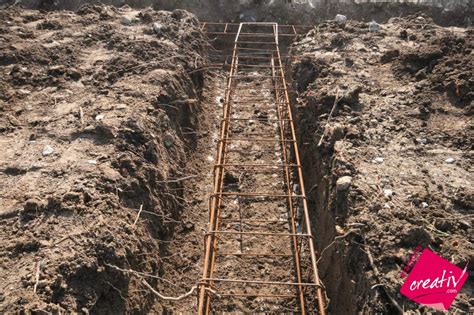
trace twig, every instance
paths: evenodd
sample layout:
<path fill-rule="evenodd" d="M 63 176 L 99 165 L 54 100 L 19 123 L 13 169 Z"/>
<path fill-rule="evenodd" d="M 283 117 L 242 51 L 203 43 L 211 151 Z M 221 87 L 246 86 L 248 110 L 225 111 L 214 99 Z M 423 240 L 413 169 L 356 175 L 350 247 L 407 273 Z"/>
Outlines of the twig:
<path fill-rule="evenodd" d="M 143 284 L 149 289 L 157 296 L 161 299 L 166 300 L 174 301 L 178 301 L 183 299 L 191 295 L 197 288 L 197 286 L 194 286 L 186 293 L 177 297 L 173 297 L 165 296 L 158 292 L 144 279 L 143 280 L 143 276 L 160 279 L 161 280 L 166 280 L 162 278 L 157 276 L 156 276 L 139 272 L 129 269 L 123 269 L 114 265 L 109 264 L 105 264 L 105 265 L 110 267 L 119 271 L 133 274 L 141 279 Z M 207 290 L 214 294 L 218 296 L 216 292 L 211 289 L 207 288 L 206 290 Z M 175 286 L 176 286 L 174 283 L 170 283 Z"/>
<path fill-rule="evenodd" d="M 143 204 L 141 204 L 140 207 L 139 211 L 133 224 L 133 226 L 136 226 L 136 224 L 138 221 L 141 213 L 143 209 Z"/>
<path fill-rule="evenodd" d="M 389 300 L 399 313 L 399 314 L 403 314 L 403 310 L 400 306 L 393 298 L 383 284 L 378 284 L 374 286 L 373 287 L 373 288 L 377 287 L 382 288 L 386 295 Z M 366 251 L 367 255 L 371 266 L 374 271 L 376 278 L 379 279 L 379 275 L 380 275 L 379 271 L 374 262 L 373 257 L 369 248 L 367 246 Z"/>
<path fill-rule="evenodd" d="M 160 181 L 156 181 L 156 183 L 175 183 L 180 182 L 185 180 L 195 178 L 199 176 L 197 175 L 191 175 L 189 176 L 183 177 L 183 178 L 168 180 Z"/>
<path fill-rule="evenodd" d="M 80 235 L 82 233 L 72 233 L 74 234 L 70 234 L 63 237 L 59 240 L 54 243 L 53 245 L 57 245 L 70 238 L 74 236 Z M 75 241 L 72 239 L 71 239 L 71 240 Z"/>
<path fill-rule="evenodd" d="M 182 221 L 175 220 L 164 214 L 158 214 L 150 211 L 142 210 L 143 213 L 149 214 L 154 216 L 159 217 L 165 222 L 181 223 Z"/>
<path fill-rule="evenodd" d="M 82 106 L 79 106 L 79 110 L 80 118 L 81 126 L 83 129 L 84 125 L 84 121 L 83 117 L 84 117 Z"/>
<path fill-rule="evenodd" d="M 125 273 L 129 273 L 134 275 L 140 278 L 145 277 L 153 278 L 158 279 L 167 283 L 173 286 L 178 287 L 174 283 L 161 277 L 150 274 L 140 272 L 130 269 L 123 269 L 117 266 L 106 263 L 105 265 L 114 269 Z"/>
<path fill-rule="evenodd" d="M 353 230 L 349 230 L 346 234 L 335 237 L 333 241 L 323 249 L 319 255 L 320 256 L 318 260 L 317 261 L 318 264 L 319 262 L 323 257 L 324 252 L 330 247 L 335 244 L 338 240 L 346 237 L 352 233 L 356 231 Z"/>
<path fill-rule="evenodd" d="M 189 296 L 194 293 L 194 292 L 197 288 L 197 286 L 193 286 L 191 289 L 191 290 L 184 294 L 177 297 L 173 297 L 165 296 L 161 294 L 152 287 L 146 280 L 142 279 L 142 283 L 153 293 L 161 299 L 164 300 L 175 301 L 179 301 Z"/>
<path fill-rule="evenodd" d="M 334 103 L 327 120 L 325 126 L 328 126 L 329 123 L 333 113 L 335 109 L 341 98 L 339 98 L 339 89 L 337 89 L 336 95 Z M 318 143 L 318 147 L 321 146 L 322 142 L 324 138 L 325 133 L 324 130 L 321 136 L 320 140 Z"/>
<path fill-rule="evenodd" d="M 36 295 L 37 288 L 39 281 L 41 269 L 42 261 L 41 259 L 37 264 L 37 268 L 35 278 L 34 292 Z"/>

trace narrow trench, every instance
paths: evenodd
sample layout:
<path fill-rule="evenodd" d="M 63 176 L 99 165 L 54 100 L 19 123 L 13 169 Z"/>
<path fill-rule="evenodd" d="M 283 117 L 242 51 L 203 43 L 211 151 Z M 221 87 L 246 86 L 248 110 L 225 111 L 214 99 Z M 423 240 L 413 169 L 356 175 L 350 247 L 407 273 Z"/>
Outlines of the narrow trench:
<path fill-rule="evenodd" d="M 197 118 L 198 124 L 197 130 L 192 132 L 197 140 L 195 149 L 190 152 L 184 173 L 192 177 L 184 182 L 184 192 L 183 199 L 188 203 L 181 215 L 182 226 L 177 229 L 167 245 L 163 260 L 164 264 L 163 275 L 168 280 L 160 283 L 163 292 L 173 295 L 186 293 L 202 276 L 204 249 L 203 235 L 208 231 L 209 215 L 209 199 L 213 186 L 213 172 L 220 121 L 224 104 L 225 78 L 227 70 L 214 70 L 205 74 L 200 111 Z M 357 301 L 354 283 L 351 279 L 350 262 L 346 260 L 347 254 L 342 247 L 331 244 L 337 234 L 335 214 L 332 208 L 344 209 L 347 196 L 339 195 L 330 187 L 331 165 L 333 159 L 332 152 L 323 152 L 319 148 L 306 146 L 305 142 L 307 122 L 297 108 L 298 100 L 294 89 L 290 89 L 294 115 L 296 119 L 296 130 L 300 145 L 300 150 L 307 195 L 309 199 L 309 210 L 312 227 L 317 247 L 319 273 L 326 291 L 328 302 L 327 308 L 330 313 L 341 313 L 350 314 L 355 312 Z M 194 313 L 197 308 L 197 299 L 193 296 L 180 301 L 157 301 L 156 309 L 161 309 L 166 312 Z M 213 44 L 223 50 L 231 48 L 232 42 L 221 41 Z M 349 254 L 356 255 L 351 260 L 363 259 L 359 250 L 349 248 Z M 282 278 L 283 271 L 278 269 L 276 260 L 269 263 L 275 265 L 273 272 Z M 245 180 L 246 174 L 234 174 L 233 179 L 238 179 L 237 185 Z M 286 40 L 281 48 L 286 52 L 291 42 Z M 286 63 L 286 74 L 292 73 L 291 63 Z M 237 199 L 237 211 L 241 211 L 242 201 Z M 252 268 L 248 266 L 242 266 L 242 270 Z M 290 87 L 292 81 L 288 75 Z M 322 251 L 324 256 L 318 257 Z M 271 268 L 264 271 L 272 272 Z M 261 189 L 265 190 L 263 182 Z M 277 308 L 285 305 L 276 305 Z"/>

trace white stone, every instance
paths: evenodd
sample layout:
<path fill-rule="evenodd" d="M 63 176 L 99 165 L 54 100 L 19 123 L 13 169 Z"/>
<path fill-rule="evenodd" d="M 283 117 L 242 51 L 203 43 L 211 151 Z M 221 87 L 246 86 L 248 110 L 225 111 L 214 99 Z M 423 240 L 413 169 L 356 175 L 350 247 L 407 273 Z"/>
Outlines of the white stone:
<path fill-rule="evenodd" d="M 163 31 L 163 25 L 160 23 L 153 23 L 153 31 L 157 34 L 161 34 Z"/>
<path fill-rule="evenodd" d="M 105 116 L 103 115 L 105 114 L 98 114 L 97 116 L 96 114 L 95 120 L 98 121 L 103 120 Z"/>
<path fill-rule="evenodd" d="M 384 196 L 388 198 L 392 196 L 393 196 L 393 191 L 389 189 L 385 189 L 384 192 Z"/>
<path fill-rule="evenodd" d="M 453 158 L 447 158 L 445 161 L 445 163 L 450 164 L 454 163 L 455 161 L 455 159 Z"/>
<path fill-rule="evenodd" d="M 380 164 L 384 162 L 384 158 L 380 157 L 378 157 L 373 160 L 376 164 L 377 163 Z"/>
<path fill-rule="evenodd" d="M 337 14 L 335 18 L 335 21 L 340 24 L 342 24 L 346 23 L 347 19 L 347 17 L 345 15 Z"/>
<path fill-rule="evenodd" d="M 422 208 L 427 208 L 429 206 L 428 203 L 424 202 L 422 202 L 421 205 Z"/>
<path fill-rule="evenodd" d="M 372 32 L 378 32 L 380 28 L 380 25 L 374 21 L 373 21 L 369 23 L 369 31 Z"/>
<path fill-rule="evenodd" d="M 350 186 L 352 181 L 352 177 L 350 176 L 344 176 L 340 178 L 339 178 L 336 183 L 336 190 L 339 191 L 344 191 L 348 190 Z"/>
<path fill-rule="evenodd" d="M 47 145 L 43 148 L 42 153 L 43 156 L 48 156 L 54 153 L 54 149 L 51 146 Z"/>

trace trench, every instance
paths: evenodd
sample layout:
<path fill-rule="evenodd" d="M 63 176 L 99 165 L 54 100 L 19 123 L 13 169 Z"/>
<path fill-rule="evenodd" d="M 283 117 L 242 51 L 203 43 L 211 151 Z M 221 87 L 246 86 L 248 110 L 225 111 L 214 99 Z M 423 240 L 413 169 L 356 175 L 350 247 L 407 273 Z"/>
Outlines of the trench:
<path fill-rule="evenodd" d="M 331 149 L 320 149 L 309 140 L 314 135 L 311 127 L 315 122 L 306 117 L 315 117 L 311 110 L 299 106 L 296 92 L 296 81 L 289 76 L 289 82 L 292 87 L 290 95 L 292 100 L 301 155 L 307 195 L 309 199 L 309 210 L 313 233 L 315 237 L 318 252 L 323 254 L 318 263 L 319 272 L 324 285 L 329 303 L 327 307 L 329 314 L 355 314 L 368 303 L 369 289 L 362 275 L 356 270 L 366 263 L 367 258 L 358 246 L 346 246 L 338 243 L 331 245 L 337 236 L 336 225 L 343 225 L 347 211 L 347 194 L 335 191 L 335 179 L 332 173 L 337 162 Z M 212 189 L 212 171 L 216 146 L 225 90 L 225 70 L 211 70 L 206 73 L 203 88 L 203 97 L 200 105 L 202 110 L 197 117 L 200 126 L 195 130 L 196 138 L 195 148 L 190 154 L 188 168 L 192 171 L 199 170 L 199 177 L 184 182 L 184 199 L 192 199 L 192 203 L 182 211 L 180 220 L 185 223 L 185 228 L 178 229 L 169 239 L 173 241 L 167 249 L 170 254 L 180 252 L 180 258 L 164 267 L 164 276 L 168 278 L 173 274 L 173 280 L 184 288 L 178 292 L 165 283 L 159 283 L 165 292 L 177 294 L 186 292 L 192 283 L 201 277 L 203 258 L 202 236 L 208 225 L 208 202 Z M 225 37 L 212 42 L 212 49 L 208 51 L 208 62 L 215 64 L 220 61 L 219 56 L 230 56 L 234 40 Z M 161 309 L 171 312 L 195 312 L 197 304 L 193 297 L 185 301 L 173 302 L 156 301 Z M 281 43 L 282 52 L 287 55 L 292 39 L 285 38 Z M 287 73 L 292 73 L 292 62 L 286 62 Z M 186 261 L 192 265 L 186 266 L 182 264 Z M 256 189 L 265 190 L 264 186 Z M 282 272 L 275 267 L 275 272 Z"/>

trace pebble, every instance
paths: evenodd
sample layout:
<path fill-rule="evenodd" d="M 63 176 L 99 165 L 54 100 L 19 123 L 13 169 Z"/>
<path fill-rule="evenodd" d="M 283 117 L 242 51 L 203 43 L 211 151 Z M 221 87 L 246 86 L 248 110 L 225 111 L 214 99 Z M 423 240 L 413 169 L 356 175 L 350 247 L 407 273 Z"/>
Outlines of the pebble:
<path fill-rule="evenodd" d="M 384 196 L 388 198 L 392 196 L 393 196 L 393 191 L 389 189 L 385 189 L 384 192 Z"/>
<path fill-rule="evenodd" d="M 95 164 L 93 165 L 97 164 L 97 160 L 87 160 L 87 163 L 91 164 Z"/>
<path fill-rule="evenodd" d="M 340 24 L 345 24 L 347 20 L 347 17 L 345 15 L 337 14 L 335 18 L 335 21 Z"/>
<path fill-rule="evenodd" d="M 460 222 L 459 220 L 460 227 L 464 229 L 468 229 L 471 228 L 471 224 L 468 221 L 462 220 Z"/>
<path fill-rule="evenodd" d="M 175 142 L 173 136 L 169 133 L 167 133 L 164 137 L 164 143 L 167 148 L 171 147 L 174 143 Z"/>
<path fill-rule="evenodd" d="M 384 162 L 384 159 L 382 157 L 378 157 L 374 159 L 373 162 L 376 163 L 380 164 Z"/>
<path fill-rule="evenodd" d="M 344 191 L 348 190 L 350 186 L 352 181 L 352 177 L 350 176 L 344 176 L 340 178 L 339 178 L 336 183 L 336 190 L 339 191 Z"/>
<path fill-rule="evenodd" d="M 54 153 L 54 149 L 51 146 L 47 145 L 43 148 L 42 153 L 43 156 L 48 156 Z"/>
<path fill-rule="evenodd" d="M 163 31 L 163 25 L 160 23 L 153 23 L 153 31 L 157 34 L 161 34 Z"/>
<path fill-rule="evenodd" d="M 427 143 L 427 139 L 425 138 L 417 138 L 414 140 L 418 143 L 425 144 Z"/>
<path fill-rule="evenodd" d="M 421 205 L 422 208 L 427 208 L 429 206 L 428 203 L 424 202 L 422 202 Z"/>
<path fill-rule="evenodd" d="M 132 19 L 130 17 L 126 16 L 122 16 L 121 19 L 121 23 L 124 25 L 130 25 L 132 23 Z"/>
<path fill-rule="evenodd" d="M 378 32 L 380 28 L 380 25 L 374 21 L 373 21 L 369 23 L 369 31 L 372 32 Z"/>
<path fill-rule="evenodd" d="M 455 160 L 454 158 L 447 158 L 445 161 L 445 163 L 450 164 L 452 164 L 456 161 Z"/>
<path fill-rule="evenodd" d="M 102 120 L 106 117 L 105 116 L 104 114 L 98 114 L 97 116 L 96 114 L 95 120 L 98 121 Z"/>

